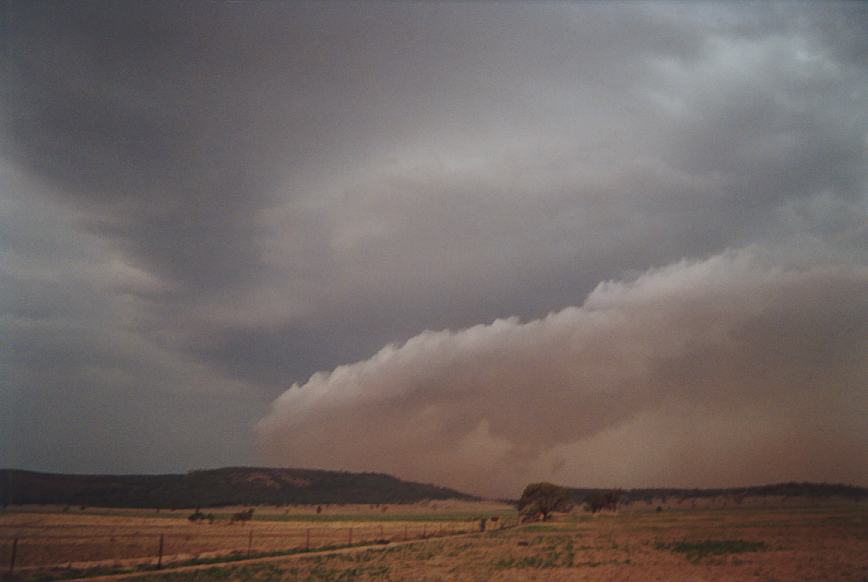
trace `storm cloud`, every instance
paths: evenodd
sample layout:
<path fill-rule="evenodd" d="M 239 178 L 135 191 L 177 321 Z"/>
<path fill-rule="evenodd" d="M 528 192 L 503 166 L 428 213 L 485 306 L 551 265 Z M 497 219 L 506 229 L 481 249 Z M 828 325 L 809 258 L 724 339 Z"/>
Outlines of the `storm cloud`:
<path fill-rule="evenodd" d="M 602 282 L 583 303 L 525 323 L 513 317 L 457 331 L 425 332 L 400 345 L 389 345 L 367 360 L 313 375 L 304 385 L 295 385 L 280 397 L 258 428 L 274 462 L 357 470 L 376 469 L 495 495 L 515 495 L 528 479 L 548 478 L 613 485 L 621 481 L 709 485 L 764 472 L 766 461 L 784 452 L 774 469 L 781 474 L 822 474 L 821 468 L 861 481 L 868 476 L 859 460 L 868 456 L 862 413 L 868 403 L 863 388 L 868 380 L 868 361 L 863 333 L 868 323 L 868 270 L 828 266 L 796 271 L 766 266 L 746 252 L 725 254 L 697 263 L 682 262 L 641 275 L 635 282 Z M 684 428 L 663 418 L 677 416 L 702 425 L 701 438 L 712 446 L 670 448 L 669 435 Z M 580 455 L 568 453 L 607 433 L 608 442 L 594 450 L 594 460 L 579 462 Z M 831 430 L 839 439 L 834 449 L 805 445 Z M 658 429 L 630 435 L 631 424 L 651 419 Z"/>
<path fill-rule="evenodd" d="M 293 3 L 69 3 L 12 1 L 3 4 L 0 133 L 0 465 L 83 471 L 159 471 L 291 459 L 257 449 L 254 428 L 277 396 L 316 373 L 371 358 L 385 345 L 400 345 L 427 329 L 464 329 L 495 320 L 532 322 L 582 301 L 602 280 L 631 281 L 647 271 L 687 259 L 698 265 L 745 247 L 796 273 L 861 271 L 868 246 L 868 66 L 868 7 L 861 3 L 794 4 L 297 2 Z M 535 466 L 575 441 L 575 434 L 509 448 L 516 473 L 532 474 Z M 690 427 L 709 425 L 709 417 L 692 414 L 668 421 L 669 448 L 698 440 Z M 657 431 L 663 420 L 635 401 L 630 434 Z M 563 459 L 609 450 L 602 428 Z M 789 465 L 776 472 L 738 474 L 738 482 L 808 476 Z M 824 464 L 823 478 L 863 479 Z M 818 434 L 813 445 L 851 442 L 832 433 Z M 812 374 L 837 378 L 838 368 L 816 365 Z M 492 419 L 480 431 L 508 432 Z M 784 298 L 795 313 L 805 296 Z M 649 469 L 647 483 L 664 479 Z M 700 473 L 684 471 L 684 484 Z"/>

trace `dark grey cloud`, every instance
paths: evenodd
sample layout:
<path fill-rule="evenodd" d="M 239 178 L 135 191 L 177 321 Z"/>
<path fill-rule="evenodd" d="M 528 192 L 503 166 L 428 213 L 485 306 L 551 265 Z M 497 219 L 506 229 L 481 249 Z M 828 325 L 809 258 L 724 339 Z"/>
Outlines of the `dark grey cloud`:
<path fill-rule="evenodd" d="M 201 450 L 224 449 L 226 462 L 254 458 L 249 428 L 273 396 L 317 371 L 369 357 L 389 342 L 406 340 L 425 329 L 461 328 L 510 316 L 533 318 L 575 303 L 602 280 L 627 277 L 688 257 L 707 257 L 729 248 L 758 245 L 785 264 L 864 264 L 868 87 L 864 34 L 868 11 L 859 3 L 733 5 L 666 3 L 150 3 L 134 7 L 112 3 L 6 2 L 0 148 L 2 333 L 16 349 L 3 363 L 17 427 L 35 426 L 53 402 L 67 403 L 69 422 L 63 431 L 95 446 L 87 468 L 133 468 L 137 437 L 107 445 L 111 429 L 93 429 L 91 402 L 124 418 L 148 403 L 156 432 L 170 433 L 187 413 L 159 414 L 165 401 L 201 416 L 167 467 L 200 465 Z M 57 430 L 26 447 L 19 442 L 0 458 L 31 466 L 58 467 Z"/>

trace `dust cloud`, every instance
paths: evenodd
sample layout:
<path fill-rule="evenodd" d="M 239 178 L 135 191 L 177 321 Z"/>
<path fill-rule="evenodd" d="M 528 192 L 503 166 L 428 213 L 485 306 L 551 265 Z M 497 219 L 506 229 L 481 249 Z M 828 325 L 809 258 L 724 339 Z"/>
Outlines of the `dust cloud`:
<path fill-rule="evenodd" d="M 314 374 L 304 385 L 295 384 L 277 399 L 256 428 L 262 453 L 269 462 L 289 466 L 388 472 L 407 479 L 438 483 L 489 496 L 515 496 L 528 480 L 550 479 L 574 486 L 702 486 L 746 484 L 782 480 L 868 481 L 868 443 L 864 428 L 868 380 L 868 268 L 848 265 L 779 266 L 753 249 L 726 252 L 700 261 L 684 261 L 645 272 L 633 280 L 601 282 L 582 303 L 531 321 L 508 318 L 455 331 L 425 331 L 400 345 L 388 345 L 369 359 Z"/>

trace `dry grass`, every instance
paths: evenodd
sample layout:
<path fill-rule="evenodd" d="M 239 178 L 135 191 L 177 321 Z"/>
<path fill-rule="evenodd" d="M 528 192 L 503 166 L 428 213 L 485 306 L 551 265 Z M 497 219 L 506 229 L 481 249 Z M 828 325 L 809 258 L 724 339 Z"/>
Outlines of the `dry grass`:
<path fill-rule="evenodd" d="M 564 520 L 460 538 L 430 540 L 424 543 L 356 553 L 241 566 L 223 566 L 191 572 L 155 574 L 139 578 L 151 582 L 170 582 L 212 580 L 378 580 L 410 581 L 459 580 L 473 581 L 492 580 L 732 580 L 868 580 L 868 506 L 851 504 L 832 506 L 791 508 L 756 508 L 630 513 L 603 517 L 571 516 Z"/>
<path fill-rule="evenodd" d="M 22 572 L 59 567 L 74 569 L 127 567 L 156 561 L 162 535 L 163 541 L 163 564 L 238 555 L 266 553 L 388 540 L 393 541 L 478 529 L 478 515 L 514 515 L 513 509 L 501 504 L 450 501 L 388 506 L 323 506 L 319 514 L 315 507 L 257 508 L 254 521 L 243 524 L 229 524 L 229 516 L 240 508 L 225 508 L 204 511 L 218 515 L 215 523 L 190 523 L 187 518 L 193 510 L 165 511 L 95 508 L 89 509 L 50 507 L 11 508 L 0 513 L 0 568 L 9 563 L 13 538 L 18 538 L 16 562 L 16 570 Z"/>

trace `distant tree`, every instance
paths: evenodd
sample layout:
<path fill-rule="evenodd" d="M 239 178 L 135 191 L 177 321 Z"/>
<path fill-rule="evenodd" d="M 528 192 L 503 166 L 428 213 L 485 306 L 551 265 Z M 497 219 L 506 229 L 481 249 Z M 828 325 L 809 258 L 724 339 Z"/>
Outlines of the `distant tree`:
<path fill-rule="evenodd" d="M 572 506 L 572 501 L 567 489 L 551 483 L 543 482 L 529 484 L 524 490 L 517 504 L 519 511 L 523 517 L 528 518 L 538 517 L 544 521 L 548 519 L 553 512 L 561 512 L 568 511 Z"/>
<path fill-rule="evenodd" d="M 585 498 L 584 503 L 585 509 L 594 513 L 604 510 L 609 510 L 614 511 L 616 510 L 622 494 L 622 490 L 610 490 L 608 491 L 601 491 L 592 493 Z"/>
<path fill-rule="evenodd" d="M 254 512 L 254 508 L 250 508 L 246 511 L 238 512 L 233 514 L 231 518 L 230 523 L 242 522 L 246 522 L 251 520 Z"/>

